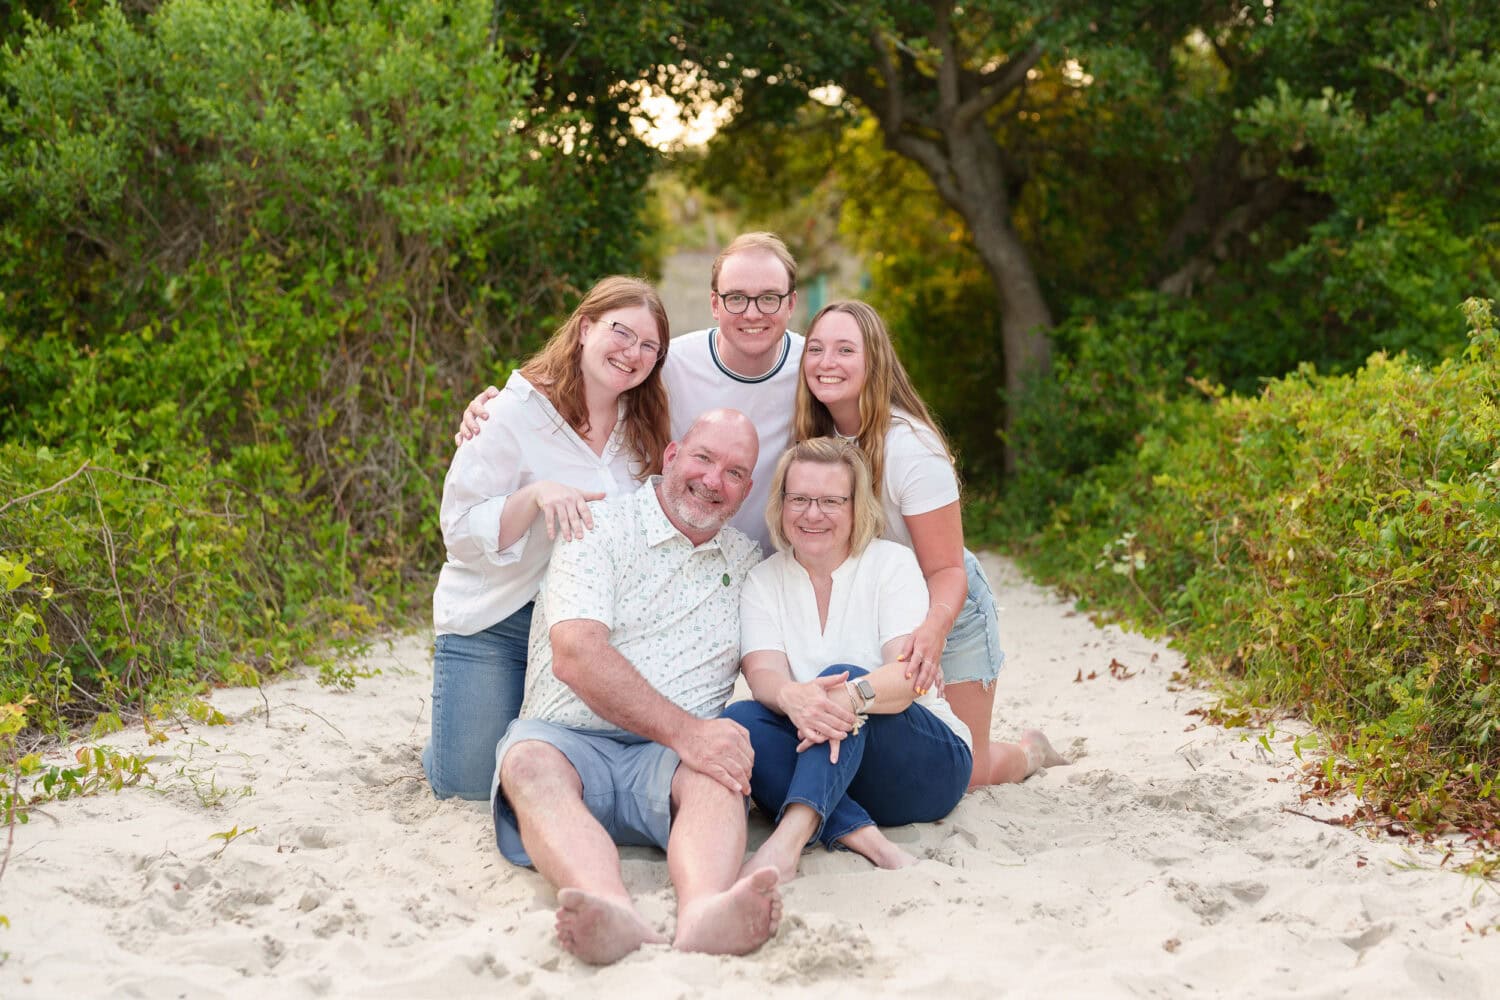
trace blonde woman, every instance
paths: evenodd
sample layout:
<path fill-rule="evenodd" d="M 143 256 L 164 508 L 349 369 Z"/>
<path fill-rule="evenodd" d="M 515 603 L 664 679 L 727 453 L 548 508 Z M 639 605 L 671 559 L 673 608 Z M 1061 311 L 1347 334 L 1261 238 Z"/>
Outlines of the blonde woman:
<path fill-rule="evenodd" d="M 897 657 L 927 613 L 927 595 L 920 568 L 910 548 L 877 537 L 884 519 L 863 456 L 854 444 L 829 437 L 798 442 L 782 456 L 774 472 L 766 518 L 777 553 L 751 571 L 741 597 L 741 668 L 755 700 L 732 703 L 725 714 L 748 730 L 754 755 L 750 789 L 759 809 L 776 822 L 775 830 L 744 867 L 743 874 L 774 866 L 783 882 L 794 877 L 803 848 L 814 840 L 860 853 L 882 868 L 900 868 L 916 860 L 881 834 L 877 827 L 938 820 L 963 797 L 972 769 L 969 731 L 933 690 L 917 695 Z"/>
<path fill-rule="evenodd" d="M 1004 659 L 993 592 L 976 558 L 964 548 L 957 473 L 948 446 L 897 357 L 886 328 L 875 310 L 861 301 L 831 302 L 816 314 L 807 330 L 793 431 L 798 441 L 830 434 L 856 443 L 870 465 L 875 491 L 884 512 L 882 536 L 912 549 L 926 583 L 929 603 L 924 617 L 899 651 L 919 694 L 941 681 L 947 701 L 972 734 L 974 758 L 970 787 L 1022 780 L 1041 766 L 1068 763 L 1036 731 L 1027 732 L 1019 743 L 999 743 L 989 738 L 996 679 Z"/>

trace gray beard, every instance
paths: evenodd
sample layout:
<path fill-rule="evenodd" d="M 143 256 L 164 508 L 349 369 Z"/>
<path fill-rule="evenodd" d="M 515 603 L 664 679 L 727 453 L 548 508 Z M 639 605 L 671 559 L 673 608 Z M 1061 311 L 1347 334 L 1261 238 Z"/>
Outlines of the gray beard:
<path fill-rule="evenodd" d="M 664 484 L 663 495 L 676 517 L 697 531 L 719 530 L 727 523 L 731 515 L 723 516 L 705 511 L 700 515 L 693 510 L 694 499 L 685 487 L 680 493 Z"/>

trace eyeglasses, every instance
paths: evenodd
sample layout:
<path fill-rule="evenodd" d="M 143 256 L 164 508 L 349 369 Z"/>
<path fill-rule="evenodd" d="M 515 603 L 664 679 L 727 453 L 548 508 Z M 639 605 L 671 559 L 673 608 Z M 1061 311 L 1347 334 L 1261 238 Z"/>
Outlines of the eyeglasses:
<path fill-rule="evenodd" d="M 766 292 L 751 296 L 741 292 L 717 293 L 726 310 L 732 314 L 738 315 L 746 312 L 751 302 L 755 303 L 760 313 L 764 315 L 774 314 L 780 310 L 783 303 L 793 292 L 783 293 Z"/>
<path fill-rule="evenodd" d="M 654 364 L 660 358 L 661 350 L 660 346 L 654 342 L 642 341 L 637 333 L 618 322 L 611 322 L 611 330 L 620 349 L 627 349 L 633 346 L 638 346 L 640 353 Z"/>
<path fill-rule="evenodd" d="M 833 495 L 815 497 L 794 493 L 783 493 L 784 505 L 794 513 L 801 513 L 806 511 L 810 505 L 816 505 L 820 512 L 826 515 L 832 515 L 842 511 L 849 502 L 850 497 Z"/>

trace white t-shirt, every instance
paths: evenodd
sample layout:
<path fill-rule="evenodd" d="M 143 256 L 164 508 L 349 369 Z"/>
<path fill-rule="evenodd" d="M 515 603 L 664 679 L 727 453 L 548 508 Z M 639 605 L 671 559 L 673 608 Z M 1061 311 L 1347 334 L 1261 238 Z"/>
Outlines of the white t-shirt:
<path fill-rule="evenodd" d="M 485 404 L 489 417 L 484 432 L 456 449 L 445 479 L 440 514 L 447 555 L 433 598 L 434 627 L 437 634 L 474 634 L 502 621 L 535 597 L 554 545 L 536 518 L 523 536 L 502 551 L 498 545 L 500 520 L 509 495 L 537 480 L 552 480 L 612 496 L 637 490 L 643 468 L 625 443 L 623 413 L 600 456 L 571 428 L 542 393 L 517 372 L 512 374 L 500 394 Z"/>
<path fill-rule="evenodd" d="M 554 674 L 550 629 L 556 623 L 580 618 L 600 622 L 609 629 L 609 642 L 659 693 L 699 719 L 719 716 L 732 692 L 739 661 L 738 633 L 733 626 L 745 577 L 759 560 L 758 546 L 730 526 L 696 547 L 672 525 L 662 510 L 655 487 L 661 477 L 655 477 L 634 495 L 591 503 L 595 527 L 582 538 L 558 544 L 533 613 L 521 718 L 536 718 L 575 728 L 619 732 L 615 725 L 599 717 Z"/>
<path fill-rule="evenodd" d="M 876 539 L 860 554 L 849 558 L 833 572 L 826 627 L 820 627 L 812 580 L 789 550 L 780 551 L 751 570 L 740 604 L 741 656 L 761 649 L 785 653 L 795 681 L 808 682 L 832 664 L 847 663 L 873 671 L 884 663 L 882 648 L 889 640 L 911 633 L 924 620 L 928 609 L 928 592 L 913 550 L 891 541 Z M 972 747 L 970 731 L 932 690 L 916 699 Z"/>
<path fill-rule="evenodd" d="M 717 327 L 673 337 L 663 368 L 663 378 L 669 398 L 673 439 L 680 440 L 697 417 L 712 408 L 729 407 L 741 411 L 754 423 L 759 439 L 759 455 L 752 475 L 753 487 L 730 524 L 758 542 L 765 553 L 773 551 L 765 514 L 774 467 L 790 442 L 804 337 L 788 331 L 776 364 L 763 376 L 747 377 L 734 372 L 724 364 L 717 351 Z"/>
<path fill-rule="evenodd" d="M 957 501 L 960 495 L 956 473 L 939 440 L 932 430 L 905 411 L 896 409 L 884 443 L 884 466 L 882 480 L 882 502 L 886 517 L 886 526 L 882 536 L 910 548 L 913 540 L 903 518 L 932 511 Z"/>

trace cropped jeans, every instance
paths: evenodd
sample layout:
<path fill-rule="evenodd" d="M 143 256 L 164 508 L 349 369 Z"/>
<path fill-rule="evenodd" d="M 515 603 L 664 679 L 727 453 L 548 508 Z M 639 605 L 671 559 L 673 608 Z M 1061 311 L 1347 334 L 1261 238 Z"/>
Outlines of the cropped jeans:
<path fill-rule="evenodd" d="M 891 826 L 939 820 L 953 809 L 966 791 L 972 768 L 972 752 L 946 724 L 920 704 L 914 704 L 899 714 L 869 715 L 859 732 L 843 739 L 837 763 L 831 763 L 827 744 L 815 745 L 798 754 L 799 738 L 792 720 L 751 699 L 730 704 L 724 715 L 747 728 L 755 755 L 751 778 L 752 798 L 763 813 L 779 822 L 787 805 L 802 802 L 818 814 L 820 821 L 815 838 L 831 850 L 840 838 L 867 825 Z M 822 676 L 848 672 L 851 679 L 868 674 L 864 668 L 840 664 L 824 669 Z"/>
<path fill-rule="evenodd" d="M 528 603 L 501 622 L 474 635 L 440 634 L 435 638 L 431 734 L 422 756 L 423 767 L 436 798 L 458 797 L 470 800 L 489 800 L 495 771 L 495 750 L 511 721 L 518 717 L 523 697 L 533 603 Z"/>

